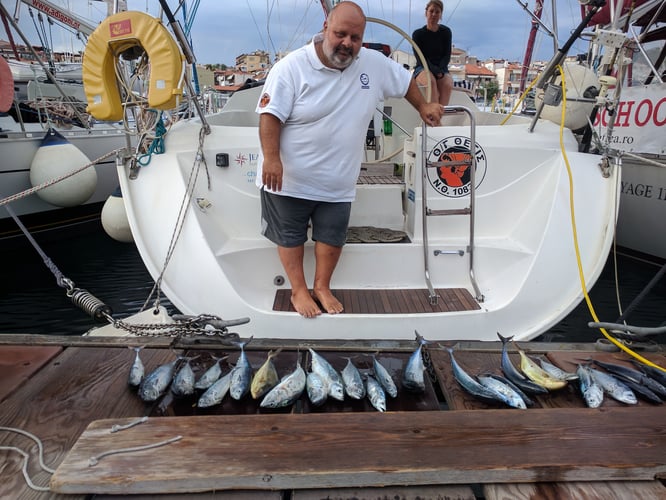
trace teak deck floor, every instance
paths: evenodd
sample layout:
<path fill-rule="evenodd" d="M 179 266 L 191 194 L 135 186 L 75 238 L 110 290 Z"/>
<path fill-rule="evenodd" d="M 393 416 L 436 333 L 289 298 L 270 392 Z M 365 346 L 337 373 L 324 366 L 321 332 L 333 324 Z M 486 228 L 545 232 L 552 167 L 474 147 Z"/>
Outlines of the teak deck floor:
<path fill-rule="evenodd" d="M 342 303 L 344 307 L 344 313 L 353 314 L 391 314 L 447 312 L 477 310 L 480 306 L 467 289 L 451 288 L 449 289 L 435 289 L 438 296 L 437 303 L 433 305 L 429 301 L 429 293 L 427 289 L 334 289 L 333 293 Z M 291 289 L 281 289 L 276 292 L 273 307 L 274 311 L 288 311 L 295 312 L 290 300 L 291 294 Z"/>

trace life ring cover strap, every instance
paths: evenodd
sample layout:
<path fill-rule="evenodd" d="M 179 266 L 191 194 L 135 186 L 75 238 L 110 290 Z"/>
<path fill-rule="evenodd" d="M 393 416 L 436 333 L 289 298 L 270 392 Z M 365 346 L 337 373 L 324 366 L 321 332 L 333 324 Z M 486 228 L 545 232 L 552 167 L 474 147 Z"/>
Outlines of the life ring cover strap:
<path fill-rule="evenodd" d="M 150 75 L 148 91 L 148 106 L 155 109 L 166 110 L 176 108 L 182 95 L 184 64 L 185 59 L 177 43 L 163 24 L 157 19 L 145 13 L 137 11 L 125 11 L 110 16 L 91 34 L 87 43 L 83 61 L 83 79 L 87 102 L 87 111 L 97 119 L 112 121 L 121 120 L 124 113 L 115 72 L 116 61 L 120 54 L 131 47 L 141 47 L 147 54 L 150 65 Z"/>

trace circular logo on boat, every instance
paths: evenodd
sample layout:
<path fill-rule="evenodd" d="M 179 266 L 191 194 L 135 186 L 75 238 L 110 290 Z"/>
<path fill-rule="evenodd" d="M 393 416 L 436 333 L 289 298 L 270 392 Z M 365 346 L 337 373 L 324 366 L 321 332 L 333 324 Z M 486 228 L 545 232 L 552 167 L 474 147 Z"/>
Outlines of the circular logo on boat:
<path fill-rule="evenodd" d="M 429 152 L 427 158 L 428 163 L 434 163 L 439 165 L 427 168 L 427 175 L 431 186 L 444 196 L 454 198 L 462 197 L 470 194 L 471 182 L 471 141 L 469 137 L 461 136 L 450 136 L 439 141 Z M 484 179 L 487 168 L 486 154 L 477 142 L 474 148 L 476 164 L 475 180 L 477 189 Z"/>

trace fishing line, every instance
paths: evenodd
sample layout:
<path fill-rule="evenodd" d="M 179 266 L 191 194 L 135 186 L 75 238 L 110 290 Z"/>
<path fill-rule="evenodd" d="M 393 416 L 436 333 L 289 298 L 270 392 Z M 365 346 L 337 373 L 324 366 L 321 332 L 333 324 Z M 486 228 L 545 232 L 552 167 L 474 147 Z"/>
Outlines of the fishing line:
<path fill-rule="evenodd" d="M 569 181 L 570 205 L 570 209 L 573 240 L 582 291 L 589 310 L 595 322 L 599 322 L 598 318 L 588 293 L 583 271 L 577 234 L 573 193 L 573 179 L 570 165 L 564 144 L 564 136 L 566 109 L 566 93 L 565 76 L 562 66 L 558 64 L 557 68 L 560 73 L 562 88 L 562 105 L 560 128 L 560 142 L 563 158 L 567 171 Z M 605 328 L 599 328 L 602 334 L 613 344 L 621 350 L 645 364 L 652 367 L 666 372 L 666 369 L 650 361 L 631 349 L 608 333 Z"/>

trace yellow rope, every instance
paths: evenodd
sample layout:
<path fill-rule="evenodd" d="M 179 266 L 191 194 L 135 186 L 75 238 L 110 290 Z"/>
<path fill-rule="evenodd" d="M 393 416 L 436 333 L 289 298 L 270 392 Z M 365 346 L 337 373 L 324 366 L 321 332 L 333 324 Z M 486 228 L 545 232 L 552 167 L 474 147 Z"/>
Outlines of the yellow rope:
<path fill-rule="evenodd" d="M 595 322 L 599 322 L 587 290 L 583 271 L 578 242 L 575 215 L 573 192 L 573 181 L 570 164 L 568 159 L 564 145 L 564 128 L 566 108 L 566 96 L 565 77 L 562 67 L 558 64 L 558 69 L 561 75 L 562 91 L 563 96 L 560 129 L 560 144 L 567 171 L 569 181 L 571 222 L 575 252 L 582 289 L 587 306 Z M 660 366 L 646 359 L 609 334 L 604 328 L 600 328 L 601 333 L 612 343 L 621 350 L 645 364 L 652 367 L 666 372 L 666 368 Z"/>

